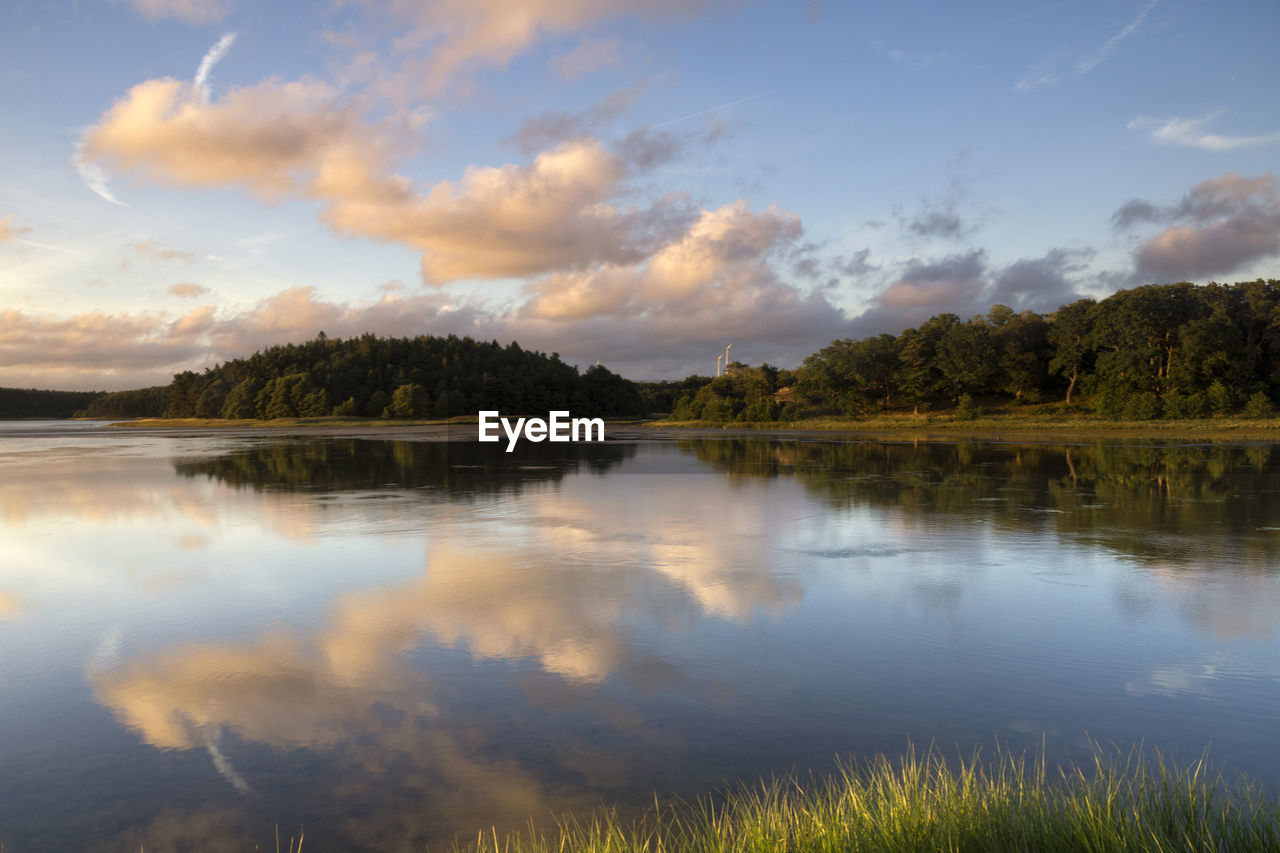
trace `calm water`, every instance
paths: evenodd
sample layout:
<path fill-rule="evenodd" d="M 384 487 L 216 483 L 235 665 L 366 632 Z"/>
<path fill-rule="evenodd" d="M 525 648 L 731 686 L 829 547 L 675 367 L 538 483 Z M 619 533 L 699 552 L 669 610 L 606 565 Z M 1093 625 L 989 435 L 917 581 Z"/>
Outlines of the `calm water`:
<path fill-rule="evenodd" d="M 515 454 L 471 443 L 99 435 L 74 429 L 43 437 L 0 430 L 0 840 L 7 850 L 234 848 L 306 827 L 309 849 L 407 849 L 603 802 L 642 808 L 655 791 L 695 796 L 732 778 L 832 767 L 835 759 L 937 742 L 955 753 L 999 741 L 1062 759 L 1089 756 L 1089 739 L 1210 755 L 1277 787 L 1280 773 L 1280 452 L 1267 447 L 931 445 L 733 440 L 524 446 Z"/>

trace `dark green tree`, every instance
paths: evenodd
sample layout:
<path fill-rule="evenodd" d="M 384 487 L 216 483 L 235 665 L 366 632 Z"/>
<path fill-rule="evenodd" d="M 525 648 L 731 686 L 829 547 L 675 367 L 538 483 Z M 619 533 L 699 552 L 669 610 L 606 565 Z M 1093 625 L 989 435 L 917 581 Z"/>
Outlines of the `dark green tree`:
<path fill-rule="evenodd" d="M 1093 310 L 1096 303 L 1092 298 L 1086 298 L 1061 307 L 1049 317 L 1049 325 L 1046 334 L 1051 353 L 1048 365 L 1049 370 L 1067 380 L 1065 401 L 1069 406 L 1078 383 L 1091 364 L 1093 355 L 1092 332 Z"/>

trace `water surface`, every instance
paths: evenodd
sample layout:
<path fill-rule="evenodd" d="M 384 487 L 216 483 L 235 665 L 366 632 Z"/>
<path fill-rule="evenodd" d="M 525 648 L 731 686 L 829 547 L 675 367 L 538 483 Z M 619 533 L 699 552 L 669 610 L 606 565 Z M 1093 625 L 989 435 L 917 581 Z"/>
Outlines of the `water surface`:
<path fill-rule="evenodd" d="M 1211 755 L 1276 787 L 1280 772 L 1274 708 L 1280 707 L 1280 457 L 1271 447 L 947 445 L 732 439 L 522 446 L 513 454 L 478 443 L 96 434 L 75 430 L 0 438 L 0 839 L 6 850 L 156 849 L 262 843 L 302 826 L 321 849 L 414 849 L 603 802 L 641 809 L 656 792 L 694 796 L 725 782 L 788 769 L 829 771 L 836 757 L 902 752 L 910 740 L 965 753 L 1000 742 L 1064 759 L 1089 755 L 1089 740 Z"/>

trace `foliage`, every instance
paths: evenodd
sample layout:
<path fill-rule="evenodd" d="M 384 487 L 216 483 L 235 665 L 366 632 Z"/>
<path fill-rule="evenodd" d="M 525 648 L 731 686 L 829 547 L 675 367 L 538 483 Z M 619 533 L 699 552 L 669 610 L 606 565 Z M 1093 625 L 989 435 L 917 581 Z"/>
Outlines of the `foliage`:
<path fill-rule="evenodd" d="M 704 386 L 712 381 L 711 377 L 691 375 L 684 379 L 676 381 L 642 382 L 637 383 L 639 391 L 644 402 L 645 411 L 655 413 L 674 414 L 678 402 L 686 396 L 690 399 Z"/>
<path fill-rule="evenodd" d="M 811 410 L 861 416 L 896 405 L 919 411 L 957 403 L 966 394 L 999 401 L 1032 402 L 1061 394 L 1070 405 L 1077 391 L 1086 392 L 1088 409 L 1111 419 L 1195 418 L 1236 412 L 1247 394 L 1256 392 L 1271 400 L 1280 392 L 1280 280 L 1259 280 L 1231 285 L 1182 283 L 1144 286 L 1116 292 L 1103 300 L 1081 299 L 1045 316 L 998 305 L 966 322 L 946 312 L 898 335 L 838 340 L 808 358 L 798 373 L 797 391 Z"/>
<path fill-rule="evenodd" d="M 1280 391 L 1280 280 L 1259 280 L 1228 285 L 1179 283 L 1123 289 L 1100 301 L 1081 299 L 1044 316 L 999 305 L 967 321 L 946 312 L 899 333 L 837 340 L 808 357 L 796 372 L 734 362 L 721 377 L 690 376 L 680 381 L 633 383 L 597 365 L 582 373 L 551 355 L 459 337 L 316 339 L 303 344 L 279 346 L 204 371 L 179 373 L 169 386 L 103 395 L 91 400 L 84 410 L 91 417 L 137 416 L 263 418 L 325 415 L 380 417 L 449 417 L 489 408 L 512 414 L 535 414 L 563 408 L 584 416 L 632 416 L 668 411 L 672 419 L 732 423 L 763 423 L 825 413 L 861 417 L 903 408 L 918 412 L 958 405 L 965 395 L 996 405 L 1060 398 L 1070 405 L 1079 391 L 1088 410 L 1107 419 L 1197 418 L 1234 413 L 1253 395 L 1258 401 L 1250 411 L 1266 413 Z M 15 394 L 61 394 L 0 389 L 0 413 L 19 417 Z"/>
<path fill-rule="evenodd" d="M 887 409 L 891 403 L 895 386 L 894 378 L 900 363 L 895 338 L 891 335 L 884 334 L 866 339 L 835 341 L 818 353 L 807 358 L 800 372 L 799 389 L 804 396 L 823 401 L 846 414 L 855 415 L 874 409 Z"/>
<path fill-rule="evenodd" d="M 971 395 L 966 393 L 961 395 L 954 413 L 955 419 L 965 421 L 974 420 L 980 416 L 981 412 L 980 408 L 974 401 Z"/>
<path fill-rule="evenodd" d="M 1154 393 L 1148 392 L 1141 392 L 1129 395 L 1125 402 L 1122 414 L 1126 420 L 1137 420 L 1141 421 L 1157 419 L 1162 411 L 1160 401 Z"/>
<path fill-rule="evenodd" d="M 169 386 L 154 386 L 146 388 L 108 393 L 95 398 L 88 405 L 85 410 L 85 416 L 92 418 L 127 418 L 160 417 L 168 407 L 169 393 Z"/>
<path fill-rule="evenodd" d="M 614 417 L 645 414 L 645 402 L 635 384 L 598 365 L 582 373 L 553 355 L 524 350 L 514 343 L 507 346 L 457 337 L 382 338 L 368 334 L 347 340 L 319 336 L 303 344 L 275 346 L 247 358 L 230 361 L 200 373 L 188 371 L 175 375 L 160 406 L 148 395 L 151 410 L 141 414 L 181 417 L 266 418 L 315 417 L 328 415 L 409 418 L 446 417 L 491 409 L 514 415 L 544 414 L 554 409 L 572 411 L 574 415 Z"/>
<path fill-rule="evenodd" d="M 670 415 L 675 420 L 701 420 L 715 423 L 748 422 L 760 423 L 779 420 L 782 412 L 782 404 L 777 398 L 784 381 L 794 381 L 792 377 L 767 363 L 755 368 L 734 361 L 726 374 L 707 381 L 699 386 L 694 393 L 686 393 L 677 400 Z"/>
<path fill-rule="evenodd" d="M 392 395 L 391 402 L 382 413 L 384 417 L 401 418 L 419 418 L 426 417 L 429 413 L 429 401 L 426 391 L 422 386 L 415 383 L 410 383 L 399 386 Z"/>
<path fill-rule="evenodd" d="M 1270 398 L 1263 392 L 1259 391 L 1252 395 L 1247 402 L 1244 410 L 1246 415 L 1251 418 L 1263 418 L 1272 416 L 1274 412 L 1274 407 Z"/>
<path fill-rule="evenodd" d="M 1226 416 L 1233 410 L 1235 402 L 1235 393 L 1219 380 L 1214 380 L 1205 393 L 1212 414 L 1216 416 Z"/>
<path fill-rule="evenodd" d="M 101 392 L 85 392 L 6 388 L 0 388 L 0 419 L 37 418 L 68 418 L 88 406 L 91 401 L 100 396 Z"/>

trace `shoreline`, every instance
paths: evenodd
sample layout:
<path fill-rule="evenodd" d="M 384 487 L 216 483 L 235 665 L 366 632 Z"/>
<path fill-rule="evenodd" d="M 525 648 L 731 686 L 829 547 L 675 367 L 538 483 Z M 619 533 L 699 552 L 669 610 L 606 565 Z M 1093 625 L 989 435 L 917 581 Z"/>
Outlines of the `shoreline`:
<path fill-rule="evenodd" d="M 593 851 L 678 851 L 682 853 L 825 853 L 829 851 L 899 853 L 942 850 L 1023 853 L 1030 851 L 1119 850 L 1132 851 L 1207 850 L 1274 851 L 1280 838 L 1280 808 L 1264 786 L 1249 777 L 1227 778 L 1206 759 L 1184 762 L 1139 748 L 1106 750 L 1092 740 L 1093 762 L 1051 767 L 1042 755 L 1014 754 L 998 745 L 991 760 L 978 754 L 952 762 L 934 745 L 921 753 L 912 748 L 899 761 L 880 755 L 865 761 L 843 761 L 831 775 L 784 774 L 755 782 L 731 783 L 723 790 L 690 801 L 654 798 L 653 805 L 636 820 L 604 805 L 585 815 L 563 815 L 545 830 L 534 827 L 501 835 L 496 830 L 480 832 L 473 842 L 454 842 L 457 853 L 589 853 Z"/>
<path fill-rule="evenodd" d="M 814 441 L 952 443 L 956 442 L 1066 444 L 1126 441 L 1229 444 L 1252 443 L 1280 443 L 1280 419 L 1217 418 L 1193 421 L 1152 421 L 1140 422 L 987 417 L 968 422 L 938 415 L 872 419 L 864 421 L 834 418 L 782 423 L 719 423 L 629 419 L 606 422 L 606 441 L 671 440 L 717 438 L 745 438 Z M 153 418 L 130 420 L 69 419 L 58 423 L 76 424 L 75 435 L 118 434 L 164 436 L 218 435 L 223 436 L 285 436 L 444 441 L 476 441 L 476 418 L 455 418 L 447 420 L 398 420 L 335 418 L 294 418 L 275 421 Z M 37 437 L 65 432 L 45 421 L 24 430 L 24 420 L 0 421 L 14 426 L 0 433 L 0 437 Z"/>

